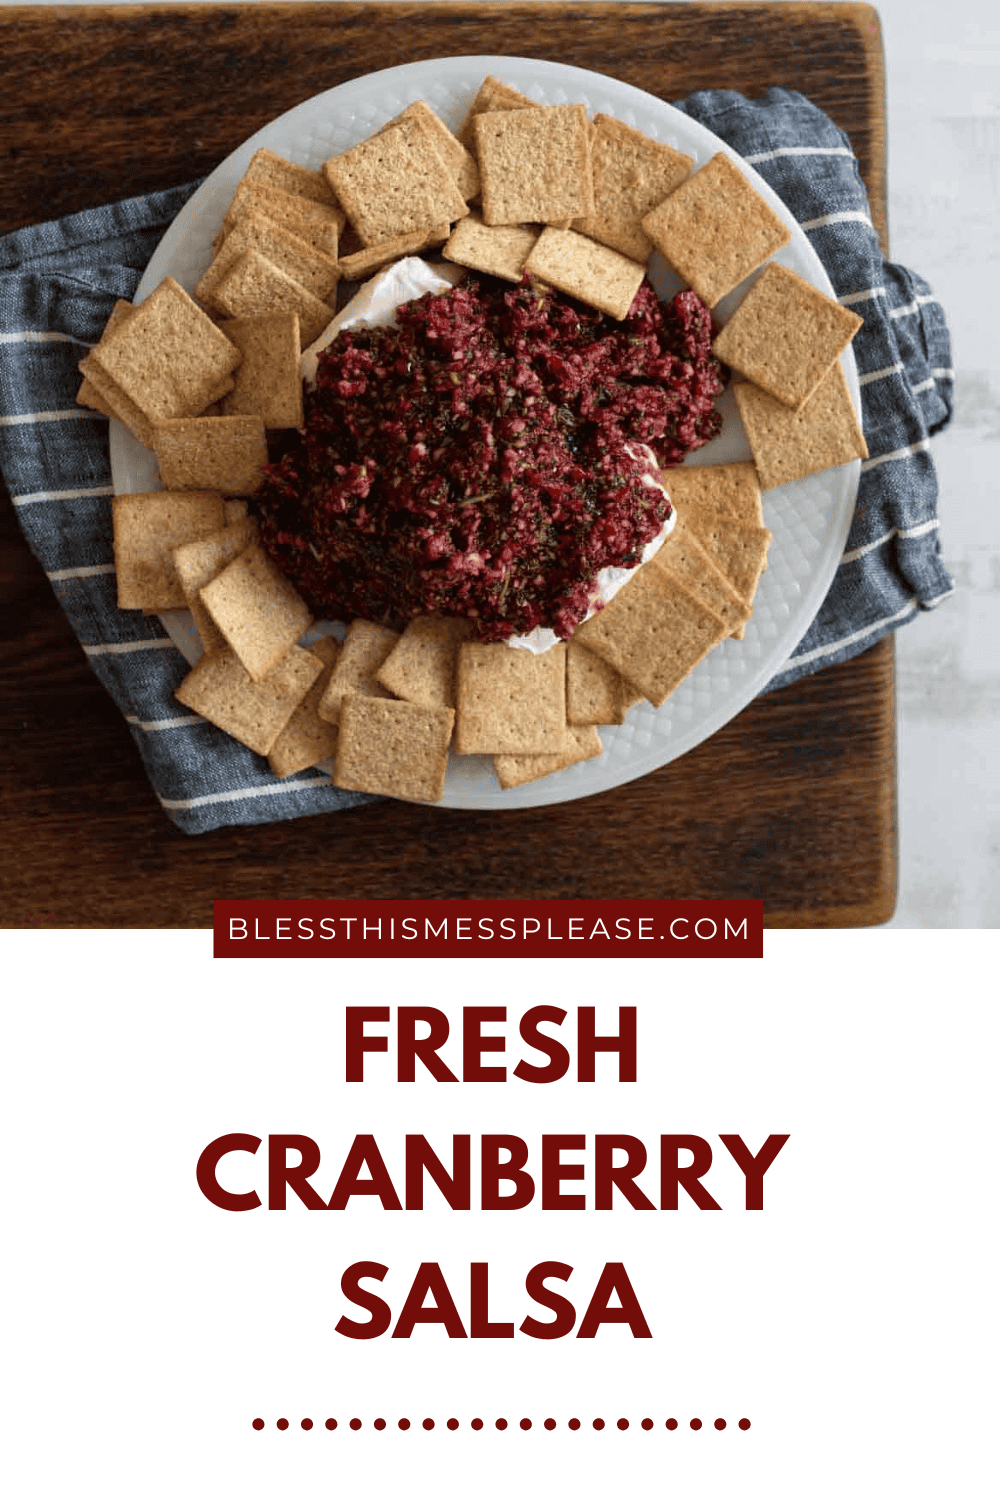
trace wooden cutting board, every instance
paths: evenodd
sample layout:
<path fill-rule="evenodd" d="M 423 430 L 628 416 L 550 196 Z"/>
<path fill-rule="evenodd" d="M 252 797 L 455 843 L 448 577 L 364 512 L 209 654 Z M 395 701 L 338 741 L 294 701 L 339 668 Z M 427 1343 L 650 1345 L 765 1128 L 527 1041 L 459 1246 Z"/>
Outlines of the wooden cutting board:
<path fill-rule="evenodd" d="M 894 650 L 887 640 L 855 660 L 758 700 L 707 742 L 672 765 L 612 792 L 546 809 L 488 813 L 446 811 L 386 802 L 327 816 L 186 838 L 167 820 L 153 795 L 124 722 L 92 674 L 47 581 L 23 542 L 6 491 L 0 495 L 0 585 L 5 603 L 0 662 L 5 751 L 0 768 L 0 921 L 7 927 L 209 927 L 213 898 L 759 898 L 769 926 L 863 926 L 888 920 L 896 901 Z M 730 88 L 755 96 L 774 84 L 804 92 L 850 134 L 885 244 L 884 80 L 878 19 L 871 6 L 845 4 L 317 4 L 3 8 L 0 13 L 0 233 L 89 206 L 200 177 L 267 121 L 315 94 L 374 69 L 459 53 L 534 56 L 610 74 L 670 102 L 700 88 Z"/>

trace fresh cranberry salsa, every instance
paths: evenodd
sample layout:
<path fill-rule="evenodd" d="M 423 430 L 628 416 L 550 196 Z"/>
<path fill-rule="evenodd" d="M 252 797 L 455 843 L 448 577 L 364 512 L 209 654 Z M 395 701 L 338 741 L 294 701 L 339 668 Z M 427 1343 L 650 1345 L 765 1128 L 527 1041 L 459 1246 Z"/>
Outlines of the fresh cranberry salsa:
<path fill-rule="evenodd" d="M 651 476 L 647 447 L 665 470 L 718 434 L 722 420 L 714 405 L 727 375 L 709 349 L 714 333 L 710 311 L 692 290 L 664 305 L 646 280 L 622 322 L 526 279 L 516 288 L 472 273 L 461 286 L 442 294 L 429 294 L 398 307 L 396 327 L 344 330 L 319 358 L 315 387 L 307 392 L 305 429 L 267 473 L 257 498 L 264 544 L 319 619 L 363 618 L 399 628 L 418 614 L 469 616 L 480 640 L 503 640 L 543 624 L 566 639 L 594 605 L 595 577 L 605 566 L 634 566 L 670 515 L 669 500 Z"/>

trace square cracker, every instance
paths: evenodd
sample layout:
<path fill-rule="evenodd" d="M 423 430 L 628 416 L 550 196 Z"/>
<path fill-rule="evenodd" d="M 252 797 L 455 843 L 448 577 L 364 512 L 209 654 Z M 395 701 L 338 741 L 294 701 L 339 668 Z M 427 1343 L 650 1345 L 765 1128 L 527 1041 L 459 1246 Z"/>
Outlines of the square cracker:
<path fill-rule="evenodd" d="M 539 109 L 544 107 L 537 101 L 531 99 L 513 87 L 490 75 L 484 79 L 477 92 L 464 122 L 457 134 L 459 141 L 471 151 L 475 150 L 474 120 L 477 115 L 485 112 L 529 108 Z"/>
<path fill-rule="evenodd" d="M 639 262 L 646 263 L 653 249 L 653 242 L 642 228 L 641 219 L 688 178 L 693 161 L 691 157 L 606 114 L 599 113 L 594 117 L 591 144 L 595 212 L 574 221 L 571 227 Z"/>
<path fill-rule="evenodd" d="M 461 618 L 431 615 L 418 617 L 410 621 L 377 672 L 377 682 L 397 697 L 429 707 L 456 707 L 457 654 L 460 644 L 471 637 L 472 622 Z"/>
<path fill-rule="evenodd" d="M 172 555 L 175 570 L 183 591 L 185 603 L 191 613 L 205 652 L 226 646 L 224 637 L 201 602 L 200 591 L 257 538 L 257 523 L 249 517 L 233 522 L 227 520 L 224 528 L 196 541 L 187 542 L 175 548 Z"/>
<path fill-rule="evenodd" d="M 338 643 L 330 637 L 321 637 L 304 649 L 321 660 L 322 670 L 297 706 L 268 753 L 268 759 L 273 773 L 283 778 L 313 766 L 331 756 L 335 750 L 338 728 L 318 716 L 318 705 L 340 650 Z"/>
<path fill-rule="evenodd" d="M 399 633 L 377 623 L 363 620 L 354 620 L 349 624 L 338 661 L 319 706 L 320 716 L 335 724 L 339 720 L 342 701 L 348 693 L 383 698 L 391 696 L 388 690 L 378 681 L 378 672 L 400 638 Z"/>
<path fill-rule="evenodd" d="M 645 267 L 612 249 L 570 229 L 550 227 L 545 228 L 525 261 L 524 271 L 619 320 L 627 316 L 645 275 Z"/>
<path fill-rule="evenodd" d="M 485 225 L 479 214 L 471 213 L 454 227 L 442 251 L 444 258 L 461 265 L 488 273 L 513 282 L 519 282 L 523 273 L 525 261 L 539 238 L 539 228 L 521 225 Z"/>
<path fill-rule="evenodd" d="M 591 126 L 582 104 L 564 104 L 539 108 L 495 111 L 476 115 L 473 122 L 482 186 L 482 216 L 485 224 L 566 224 L 576 217 L 592 213 L 594 208 L 590 152 Z"/>
<path fill-rule="evenodd" d="M 384 240 L 459 219 L 468 212 L 468 205 L 419 119 L 409 116 L 326 162 L 323 168 L 363 245 L 370 246 Z"/>
<path fill-rule="evenodd" d="M 242 361 L 236 372 L 234 390 L 222 399 L 222 413 L 227 416 L 257 416 L 268 429 L 300 428 L 304 426 L 303 392 L 300 365 L 301 353 L 298 314 L 293 309 L 250 317 L 232 319 L 223 324 L 223 330 L 241 352 Z"/>
<path fill-rule="evenodd" d="M 241 359 L 239 351 L 178 283 L 169 276 L 91 351 L 95 364 L 107 374 L 149 420 L 154 422 L 198 414 L 217 397 Z"/>
<path fill-rule="evenodd" d="M 334 783 L 342 788 L 409 800 L 437 802 L 442 799 L 455 711 L 445 708 L 427 708 L 400 700 L 376 698 L 350 693 L 343 700 L 335 758 Z"/>
<path fill-rule="evenodd" d="M 199 597 L 228 644 L 255 682 L 266 677 L 312 623 L 313 617 L 293 586 L 283 575 L 259 542 L 255 541 L 200 590 Z"/>
<path fill-rule="evenodd" d="M 733 391 L 763 490 L 771 489 L 869 454 L 841 365 L 838 360 L 801 411 L 794 411 L 748 380 L 734 383 Z"/>
<path fill-rule="evenodd" d="M 308 242 L 265 215 L 245 214 L 226 236 L 196 288 L 196 297 L 209 308 L 218 308 L 217 290 L 244 251 L 254 249 L 320 301 L 334 302 L 340 273 L 337 261 L 312 247 Z"/>
<path fill-rule="evenodd" d="M 154 424 L 153 445 L 164 484 L 173 489 L 215 489 L 227 495 L 250 495 L 260 486 L 268 456 L 264 425 L 259 416 L 200 416 Z"/>
<path fill-rule="evenodd" d="M 322 171 L 310 169 L 293 162 L 266 148 L 261 148 L 254 153 L 241 182 L 269 191 L 274 188 L 315 201 L 329 203 L 336 200 Z"/>
<path fill-rule="evenodd" d="M 602 755 L 603 748 L 597 729 L 592 725 L 579 726 L 570 725 L 566 728 L 562 750 L 551 754 L 495 755 L 492 762 L 502 789 L 524 785 L 572 765 Z"/>
<path fill-rule="evenodd" d="M 543 653 L 494 643 L 467 642 L 459 647 L 457 685 L 456 750 L 460 753 L 519 754 L 560 752 L 564 746 L 566 724 L 565 669 L 565 643 L 560 643 Z"/>
<path fill-rule="evenodd" d="M 258 754 L 266 756 L 311 685 L 323 669 L 322 660 L 308 651 L 294 645 L 267 677 L 259 682 L 252 679 L 233 652 L 225 648 L 206 653 L 177 688 L 175 696 L 180 702 Z"/>
<path fill-rule="evenodd" d="M 452 228 L 448 221 L 435 226 L 392 238 L 340 257 L 339 265 L 342 276 L 349 280 L 362 280 L 372 275 L 392 262 L 430 247 L 441 245 L 447 240 Z"/>
<path fill-rule="evenodd" d="M 762 272 L 714 342 L 713 351 L 720 360 L 793 409 L 800 410 L 862 325 L 862 318 L 812 286 L 793 270 L 771 261 Z"/>
<path fill-rule="evenodd" d="M 669 470 L 665 476 L 669 497 L 679 512 L 693 518 L 717 514 L 725 515 L 735 521 L 763 527 L 764 521 L 760 485 L 755 465 L 749 461 L 738 461 L 727 464 L 711 465 L 685 464 Z"/>
<path fill-rule="evenodd" d="M 639 568 L 631 580 L 602 609 L 579 626 L 574 637 L 606 661 L 638 688 L 653 706 L 658 708 L 707 654 L 729 634 L 727 624 L 665 568 L 646 564 Z"/>
<path fill-rule="evenodd" d="M 179 493 L 158 491 L 142 494 L 121 494 L 112 498 L 112 518 L 118 607 L 124 609 L 143 609 L 154 612 L 185 607 L 185 595 L 173 561 L 173 550 L 180 545 L 212 534 L 224 526 L 223 499 L 218 493 Z"/>
<path fill-rule="evenodd" d="M 229 317 L 254 316 L 270 312 L 293 310 L 299 314 L 300 337 L 304 347 L 313 342 L 332 320 L 335 312 L 331 306 L 316 296 L 252 247 L 239 257 L 215 290 L 216 305 L 221 312 Z"/>
<path fill-rule="evenodd" d="M 244 218 L 250 216 L 264 216 L 279 224 L 329 258 L 336 260 L 339 253 L 339 237 L 346 223 L 346 216 L 340 207 L 331 202 L 321 202 L 276 188 L 268 190 L 244 180 L 239 183 L 223 220 L 223 239 Z"/>
<path fill-rule="evenodd" d="M 480 185 L 479 173 L 475 158 L 463 143 L 457 138 L 424 100 L 416 100 L 389 124 L 396 124 L 400 119 L 415 118 L 423 129 L 455 181 L 463 197 L 468 201 L 472 199 L 479 193 Z"/>
<path fill-rule="evenodd" d="M 574 637 L 567 644 L 567 719 L 570 726 L 601 725 L 619 725 L 624 723 L 628 710 L 643 700 L 641 695 L 613 667 L 589 650 Z"/>
<path fill-rule="evenodd" d="M 718 153 L 643 218 L 641 225 L 668 263 L 711 308 L 791 238 L 791 231 L 725 153 Z"/>
<path fill-rule="evenodd" d="M 702 543 L 693 527 L 679 514 L 672 532 L 650 561 L 650 565 L 665 568 L 687 587 L 694 597 L 720 617 L 727 625 L 731 634 L 742 633 L 751 612 L 751 606 L 736 589 Z"/>
<path fill-rule="evenodd" d="M 762 574 L 766 567 L 767 556 L 774 535 L 766 527 L 731 520 L 723 516 L 691 517 L 690 524 L 712 559 L 739 594 L 748 604 L 752 604 Z"/>

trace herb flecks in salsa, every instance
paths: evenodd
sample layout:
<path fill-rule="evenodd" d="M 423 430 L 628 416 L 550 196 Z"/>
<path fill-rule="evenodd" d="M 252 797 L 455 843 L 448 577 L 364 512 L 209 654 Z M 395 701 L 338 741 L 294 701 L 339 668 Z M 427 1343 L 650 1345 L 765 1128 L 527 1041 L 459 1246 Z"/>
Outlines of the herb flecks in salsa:
<path fill-rule="evenodd" d="M 429 294 L 398 308 L 396 327 L 344 330 L 320 357 L 315 386 L 307 395 L 305 432 L 268 472 L 257 498 L 264 544 L 319 618 L 363 618 L 399 627 L 418 614 L 469 616 L 482 640 L 503 640 L 543 624 L 565 639 L 593 606 L 596 574 L 607 566 L 633 567 L 670 515 L 669 501 L 651 477 L 647 446 L 666 469 L 717 435 L 722 422 L 713 402 L 723 389 L 723 371 L 711 353 L 712 318 L 705 304 L 689 290 L 663 305 L 644 281 L 627 318 L 620 322 L 528 280 L 515 288 L 471 275 L 463 285 L 440 295 Z"/>

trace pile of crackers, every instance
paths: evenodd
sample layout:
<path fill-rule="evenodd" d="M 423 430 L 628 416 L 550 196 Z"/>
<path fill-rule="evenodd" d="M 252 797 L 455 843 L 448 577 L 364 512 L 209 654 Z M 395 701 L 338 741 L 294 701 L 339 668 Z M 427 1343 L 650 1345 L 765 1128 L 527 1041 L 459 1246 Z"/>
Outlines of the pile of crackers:
<path fill-rule="evenodd" d="M 501 787 L 514 787 L 602 753 L 598 727 L 617 724 L 643 698 L 658 707 L 716 644 L 744 633 L 771 539 L 761 509 L 761 491 L 867 454 L 839 360 L 862 320 L 771 258 L 791 239 L 786 225 L 723 152 L 695 172 L 691 158 L 603 113 L 590 120 L 582 104 L 542 105 L 494 78 L 486 78 L 457 134 L 420 100 L 373 135 L 312 171 L 263 149 L 254 155 L 225 213 L 207 270 L 191 296 L 169 275 L 140 306 L 119 302 L 100 341 L 81 364 L 80 402 L 117 418 L 156 455 L 163 490 L 112 499 L 119 607 L 157 613 L 186 607 L 194 618 L 205 650 L 176 693 L 181 702 L 267 759 L 281 777 L 333 758 L 333 781 L 341 787 L 424 801 L 441 800 L 450 753 L 491 755 Z M 712 346 L 738 378 L 734 387 L 753 462 L 673 469 L 666 478 L 678 523 L 655 556 L 569 640 L 543 653 L 474 641 L 469 621 L 422 617 L 398 634 L 372 622 L 352 621 L 342 644 L 327 635 L 303 647 L 311 613 L 262 546 L 247 500 L 260 484 L 271 432 L 304 426 L 301 355 L 335 317 L 341 285 L 366 278 L 408 255 L 430 250 L 461 266 L 517 283 L 527 274 L 620 320 L 627 315 L 655 249 L 711 309 L 755 272 L 756 280 Z"/>

